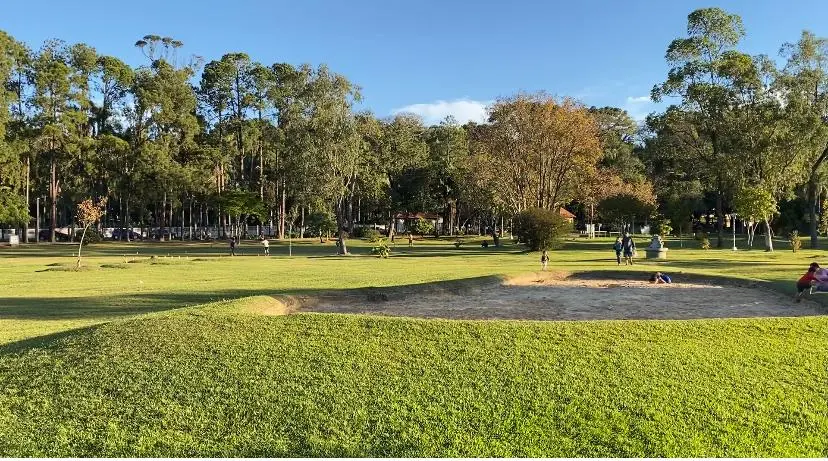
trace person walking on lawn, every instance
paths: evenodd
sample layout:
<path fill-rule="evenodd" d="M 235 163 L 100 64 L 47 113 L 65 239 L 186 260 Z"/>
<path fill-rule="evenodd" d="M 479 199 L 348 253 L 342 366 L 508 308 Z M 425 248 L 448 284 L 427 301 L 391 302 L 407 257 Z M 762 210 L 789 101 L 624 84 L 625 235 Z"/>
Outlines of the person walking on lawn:
<path fill-rule="evenodd" d="M 635 255 L 636 250 L 636 246 L 634 241 L 632 237 L 629 233 L 626 233 L 622 242 L 623 255 L 624 259 L 625 265 L 633 265 L 633 259 Z"/>
<path fill-rule="evenodd" d="M 623 247 L 622 245 L 622 241 L 621 236 L 617 237 L 613 246 L 616 255 L 617 265 L 619 265 L 620 267 L 622 256 Z"/>
<path fill-rule="evenodd" d="M 548 250 L 543 250 L 541 257 L 542 269 L 544 271 L 546 271 L 549 260 Z"/>

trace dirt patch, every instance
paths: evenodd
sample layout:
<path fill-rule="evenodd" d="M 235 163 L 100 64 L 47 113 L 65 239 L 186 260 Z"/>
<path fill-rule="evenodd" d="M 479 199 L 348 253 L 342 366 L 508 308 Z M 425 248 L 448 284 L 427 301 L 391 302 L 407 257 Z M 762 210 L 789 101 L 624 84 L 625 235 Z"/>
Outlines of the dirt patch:
<path fill-rule="evenodd" d="M 277 298 L 269 296 L 256 296 L 248 299 L 244 304 L 243 309 L 247 312 L 263 315 L 276 315 L 274 316 L 286 315 L 299 309 L 299 302 L 295 297 L 283 296 Z"/>
<path fill-rule="evenodd" d="M 668 285 L 655 285 L 643 280 L 633 280 L 610 276 L 602 278 L 594 275 L 576 276 L 560 273 L 529 274 L 500 281 L 487 280 L 474 286 L 470 284 L 444 287 L 425 287 L 421 290 L 374 290 L 346 295 L 333 295 L 302 299 L 303 311 L 457 319 L 582 320 L 637 319 L 680 319 L 800 316 L 821 315 L 824 311 L 817 303 L 806 300 L 798 304 L 790 297 L 748 282 L 725 284 L 702 278 L 696 278 Z"/>

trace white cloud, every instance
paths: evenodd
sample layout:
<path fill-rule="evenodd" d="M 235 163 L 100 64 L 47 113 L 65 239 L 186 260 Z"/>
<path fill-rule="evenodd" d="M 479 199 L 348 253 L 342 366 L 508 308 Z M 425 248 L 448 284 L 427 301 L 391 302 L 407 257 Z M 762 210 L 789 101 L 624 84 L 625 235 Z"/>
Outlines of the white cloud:
<path fill-rule="evenodd" d="M 436 124 L 440 122 L 450 115 L 452 116 L 461 124 L 471 121 L 482 123 L 487 120 L 486 108 L 489 104 L 489 102 L 466 99 L 459 99 L 451 101 L 439 100 L 432 103 L 426 103 L 414 104 L 392 110 L 392 115 L 403 113 L 412 113 L 421 117 L 426 124 Z"/>
<path fill-rule="evenodd" d="M 643 96 L 635 97 L 629 96 L 626 100 L 627 104 L 648 104 L 652 102 L 649 96 Z"/>
<path fill-rule="evenodd" d="M 643 121 L 649 113 L 655 109 L 654 105 L 655 103 L 651 100 L 649 96 L 640 96 L 636 97 L 632 96 L 627 96 L 624 108 L 633 119 L 639 122 Z"/>

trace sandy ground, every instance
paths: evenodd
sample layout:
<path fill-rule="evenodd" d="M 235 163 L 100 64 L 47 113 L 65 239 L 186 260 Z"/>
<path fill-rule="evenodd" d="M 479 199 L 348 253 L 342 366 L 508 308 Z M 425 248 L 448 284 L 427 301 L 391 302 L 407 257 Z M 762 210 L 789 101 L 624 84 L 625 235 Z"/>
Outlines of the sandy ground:
<path fill-rule="evenodd" d="M 530 275 L 500 283 L 492 282 L 458 290 L 420 290 L 424 292 L 393 293 L 369 296 L 363 295 L 317 297 L 307 304 L 303 311 L 339 313 L 355 313 L 432 318 L 465 319 L 580 320 L 619 319 L 683 319 L 765 317 L 824 315 L 825 311 L 817 303 L 807 300 L 796 304 L 792 298 L 767 289 L 742 286 L 726 286 L 711 284 L 677 283 L 669 285 L 654 285 L 644 281 L 597 279 L 570 279 L 558 280 Z"/>

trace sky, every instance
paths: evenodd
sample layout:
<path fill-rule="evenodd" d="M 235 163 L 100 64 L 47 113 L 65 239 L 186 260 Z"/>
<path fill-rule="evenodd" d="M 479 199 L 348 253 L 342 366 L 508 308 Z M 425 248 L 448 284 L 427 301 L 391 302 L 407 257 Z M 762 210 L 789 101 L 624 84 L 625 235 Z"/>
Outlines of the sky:
<path fill-rule="evenodd" d="M 277 62 L 325 64 L 361 87 L 364 99 L 360 106 L 382 117 L 401 112 L 414 112 L 433 124 L 452 114 L 461 122 L 484 119 L 486 106 L 498 98 L 521 92 L 544 91 L 552 95 L 573 97 L 588 105 L 624 107 L 637 120 L 660 108 L 647 98 L 653 85 L 665 79 L 668 69 L 663 57 L 670 40 L 686 35 L 686 17 L 693 9 L 715 6 L 742 16 L 747 34 L 740 49 L 751 54 L 766 54 L 776 57 L 783 42 L 795 42 L 803 29 L 828 37 L 828 0 L 725 0 L 702 2 L 694 0 L 547 0 L 500 1 L 492 0 L 399 0 L 306 0 L 302 1 L 252 0 L 143 0 L 139 1 L 109 0 L 0 0 L 0 28 L 36 50 L 45 39 L 60 38 L 70 43 L 85 42 L 104 54 L 114 55 L 137 67 L 147 61 L 133 43 L 146 34 L 168 35 L 184 42 L 183 54 L 195 54 L 212 61 L 229 52 L 243 51 L 264 65 Z"/>

